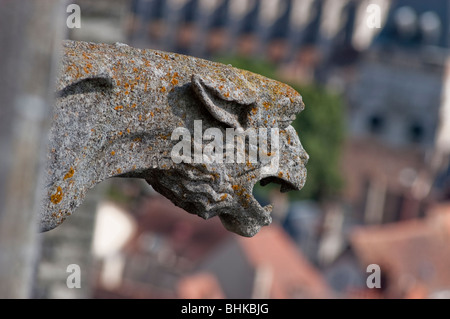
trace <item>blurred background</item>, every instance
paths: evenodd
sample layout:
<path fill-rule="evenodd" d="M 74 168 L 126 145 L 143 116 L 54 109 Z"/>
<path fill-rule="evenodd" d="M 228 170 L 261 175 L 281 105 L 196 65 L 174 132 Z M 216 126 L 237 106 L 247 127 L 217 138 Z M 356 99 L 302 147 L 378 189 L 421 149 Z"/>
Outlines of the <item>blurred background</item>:
<path fill-rule="evenodd" d="M 81 10 L 81 28 L 61 30 L 60 38 L 106 43 L 123 42 L 135 47 L 157 49 L 202 57 L 252 71 L 289 84 L 303 96 L 306 108 L 293 124 L 310 158 L 306 185 L 302 191 L 282 194 L 275 188 L 257 186 L 253 193 L 261 203 L 274 203 L 273 223 L 252 238 L 243 238 L 226 231 L 217 218 L 205 221 L 176 207 L 141 180 L 112 179 L 97 185 L 77 212 L 58 228 L 33 239 L 35 245 L 29 293 L 32 298 L 450 298 L 450 23 L 450 0 L 83 0 L 77 0 Z M 66 282 L 69 264 L 78 264 L 81 270 L 81 289 L 68 289 Z M 379 264 L 381 272 L 381 288 L 369 289 L 367 266 Z M 0 241 L 6 243 L 11 233 L 2 232 Z M 69 15 L 62 10 L 63 20 Z"/>

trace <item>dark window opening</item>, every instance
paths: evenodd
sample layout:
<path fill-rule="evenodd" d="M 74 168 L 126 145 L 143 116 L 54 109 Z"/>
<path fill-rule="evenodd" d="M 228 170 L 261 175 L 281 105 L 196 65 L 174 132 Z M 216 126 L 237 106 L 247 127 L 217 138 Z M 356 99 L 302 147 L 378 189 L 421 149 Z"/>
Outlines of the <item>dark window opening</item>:
<path fill-rule="evenodd" d="M 373 115 L 368 118 L 368 127 L 370 132 L 375 134 L 379 133 L 383 130 L 385 123 L 385 121 L 383 117 L 379 115 Z"/>
<path fill-rule="evenodd" d="M 424 129 L 422 125 L 416 122 L 412 124 L 409 129 L 409 135 L 410 141 L 414 143 L 418 143 L 422 141 L 424 137 Z"/>

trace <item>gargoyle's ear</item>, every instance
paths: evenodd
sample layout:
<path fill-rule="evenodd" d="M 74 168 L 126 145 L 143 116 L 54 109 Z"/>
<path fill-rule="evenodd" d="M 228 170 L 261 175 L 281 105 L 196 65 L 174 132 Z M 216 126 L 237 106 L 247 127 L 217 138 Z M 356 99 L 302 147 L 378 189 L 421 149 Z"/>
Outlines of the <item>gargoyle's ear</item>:
<path fill-rule="evenodd" d="M 249 106 L 255 103 L 256 99 L 256 93 L 247 84 L 242 87 L 242 83 L 247 83 L 239 78 L 241 86 L 237 87 L 232 81 L 217 81 L 202 78 L 198 75 L 194 74 L 192 77 L 192 87 L 200 100 L 212 116 L 219 121 L 233 128 L 245 128 L 248 114 L 249 114 L 250 110 Z"/>

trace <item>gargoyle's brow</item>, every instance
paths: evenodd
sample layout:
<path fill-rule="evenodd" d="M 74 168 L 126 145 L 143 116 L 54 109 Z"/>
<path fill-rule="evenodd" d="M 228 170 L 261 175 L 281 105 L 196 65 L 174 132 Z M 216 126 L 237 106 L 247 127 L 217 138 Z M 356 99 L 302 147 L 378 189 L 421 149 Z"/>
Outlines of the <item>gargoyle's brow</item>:
<path fill-rule="evenodd" d="M 90 78 L 87 78 L 71 84 L 67 86 L 63 89 L 57 92 L 56 95 L 57 98 L 63 98 L 75 94 L 83 94 L 87 93 L 103 91 L 106 89 L 112 89 L 113 85 L 111 79 L 104 77 L 94 77 Z"/>

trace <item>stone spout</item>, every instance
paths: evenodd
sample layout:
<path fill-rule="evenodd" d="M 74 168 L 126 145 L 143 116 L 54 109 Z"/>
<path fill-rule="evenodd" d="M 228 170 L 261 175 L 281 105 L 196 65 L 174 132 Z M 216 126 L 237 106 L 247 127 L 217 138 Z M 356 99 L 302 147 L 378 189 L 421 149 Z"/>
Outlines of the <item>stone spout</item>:
<path fill-rule="evenodd" d="M 271 206 L 261 207 L 251 193 L 256 182 L 281 184 L 281 191 L 300 190 L 305 182 L 308 157 L 291 123 L 304 107 L 301 96 L 289 86 L 247 71 L 193 57 L 159 51 L 133 48 L 123 44 L 112 45 L 67 41 L 63 43 L 60 65 L 48 156 L 46 195 L 42 204 L 40 227 L 43 232 L 60 225 L 82 202 L 88 190 L 98 183 L 110 177 L 132 177 L 143 178 L 157 191 L 188 212 L 204 218 L 218 216 L 227 229 L 244 236 L 254 236 L 261 227 L 271 223 Z"/>

